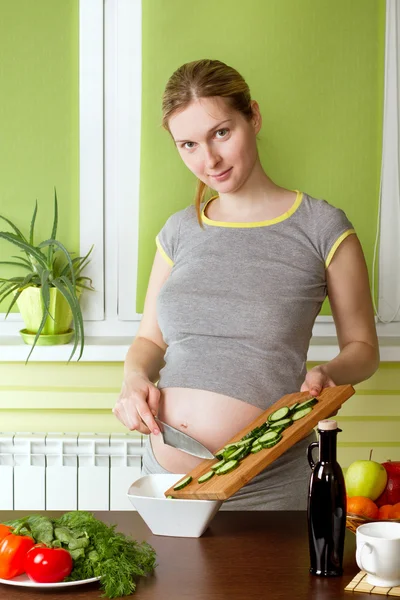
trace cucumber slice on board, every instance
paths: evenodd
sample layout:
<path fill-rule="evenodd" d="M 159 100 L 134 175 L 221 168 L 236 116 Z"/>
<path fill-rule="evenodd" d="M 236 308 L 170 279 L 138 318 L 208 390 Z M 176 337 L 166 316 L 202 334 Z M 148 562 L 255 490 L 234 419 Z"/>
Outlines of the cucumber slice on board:
<path fill-rule="evenodd" d="M 239 461 L 237 460 L 231 460 L 227 462 L 223 466 L 219 468 L 216 472 L 217 475 L 222 475 L 228 473 L 233 470 L 239 465 Z"/>
<path fill-rule="evenodd" d="M 275 411 L 268 416 L 268 421 L 270 425 L 274 422 L 279 421 L 287 417 L 290 411 L 291 410 L 287 407 L 283 407 Z"/>
<path fill-rule="evenodd" d="M 175 485 L 173 489 L 177 491 L 178 490 L 180 490 L 190 483 L 192 480 L 192 476 L 189 476 L 185 478 L 176 485 Z"/>
<path fill-rule="evenodd" d="M 287 427 L 283 425 L 281 425 L 271 428 L 271 431 L 273 431 L 279 434 L 281 434 Z"/>
<path fill-rule="evenodd" d="M 235 452 L 231 453 L 227 459 L 228 460 L 240 460 L 243 456 L 243 452 L 244 448 L 242 447 L 240 448 L 238 448 Z"/>
<path fill-rule="evenodd" d="M 223 457 L 225 461 L 229 460 L 232 455 L 236 454 L 237 450 L 238 452 L 238 447 L 235 445 L 234 447 L 230 447 L 224 450 L 223 453 Z M 240 451 L 240 448 L 239 449 Z"/>
<path fill-rule="evenodd" d="M 198 483 L 203 483 L 207 481 L 213 477 L 215 473 L 216 472 L 211 470 L 198 478 Z"/>
<path fill-rule="evenodd" d="M 237 443 L 237 447 L 241 447 L 249 445 L 251 445 L 255 438 L 254 437 L 251 437 L 244 439 L 238 442 Z"/>
<path fill-rule="evenodd" d="M 269 424 L 270 423 L 266 422 L 261 425 L 255 428 L 248 433 L 243 436 L 241 441 L 243 441 L 251 437 L 257 437 L 261 435 L 267 431 L 269 427 Z"/>
<path fill-rule="evenodd" d="M 256 453 L 263 449 L 263 446 L 261 444 L 257 443 L 258 444 L 253 445 L 250 451 L 252 453 Z"/>
<path fill-rule="evenodd" d="M 268 442 L 277 438 L 278 436 L 279 438 L 279 433 L 275 431 L 271 430 L 272 431 L 269 431 L 260 437 L 258 438 L 258 442 L 261 444 Z"/>
<path fill-rule="evenodd" d="M 237 446 L 236 443 L 232 443 L 225 446 L 219 450 L 215 453 L 215 457 L 222 459 L 226 459 L 229 455 L 231 453 L 232 453 L 237 450 Z"/>
<path fill-rule="evenodd" d="M 223 460 L 222 460 L 211 466 L 211 468 L 214 472 L 215 471 L 221 467 L 227 461 Z"/>
<path fill-rule="evenodd" d="M 304 408 L 301 410 L 296 410 L 293 415 L 292 418 L 293 421 L 296 421 L 302 418 L 308 414 L 313 410 L 311 406 Z"/>
<path fill-rule="evenodd" d="M 318 401 L 316 398 L 312 398 L 298 404 L 295 408 L 295 411 L 293 412 L 297 412 L 298 410 L 302 410 L 305 408 L 312 407 L 319 402 Z M 293 415 L 290 416 L 293 418 Z"/>
<path fill-rule="evenodd" d="M 274 428 L 279 427 L 283 426 L 285 428 L 291 425 L 292 423 L 292 418 L 285 418 L 278 421 L 271 423 L 271 429 L 276 429 Z"/>
<path fill-rule="evenodd" d="M 274 446 L 282 439 L 282 435 L 278 435 L 278 437 L 274 439 L 268 441 L 261 444 L 264 449 L 270 448 Z"/>

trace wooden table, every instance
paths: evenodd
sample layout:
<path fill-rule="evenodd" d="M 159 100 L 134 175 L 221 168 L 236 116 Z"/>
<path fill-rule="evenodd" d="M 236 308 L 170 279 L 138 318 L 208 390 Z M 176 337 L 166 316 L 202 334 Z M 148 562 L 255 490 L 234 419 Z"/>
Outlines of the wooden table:
<path fill-rule="evenodd" d="M 323 578 L 309 575 L 309 566 L 306 512 L 219 512 L 201 538 L 180 538 L 153 536 L 137 512 L 116 512 L 94 512 L 95 516 L 110 524 L 117 524 L 117 529 L 133 536 L 139 541 L 146 540 L 156 549 L 158 566 L 153 576 L 139 580 L 136 592 L 131 599 L 143 600 L 245 600 L 269 598 L 273 600 L 361 600 L 372 599 L 370 594 L 345 592 L 344 588 L 359 570 L 355 562 L 355 535 L 346 530 L 344 566 L 345 574 L 337 578 Z M 44 592 L 30 588 L 19 588 L 0 584 L 0 600 L 81 600 L 100 599 L 101 593 L 98 583 Z M 3 511 L 0 515 L 0 521 L 23 517 L 24 513 Z M 53 517 L 62 514 L 53 512 L 40 512 Z"/>

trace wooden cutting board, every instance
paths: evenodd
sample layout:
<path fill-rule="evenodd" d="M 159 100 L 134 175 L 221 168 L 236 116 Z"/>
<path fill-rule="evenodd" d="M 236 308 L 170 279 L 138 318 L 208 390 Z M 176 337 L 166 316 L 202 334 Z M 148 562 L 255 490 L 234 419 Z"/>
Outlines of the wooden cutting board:
<path fill-rule="evenodd" d="M 225 475 L 215 475 L 206 482 L 199 484 L 198 478 L 209 471 L 212 465 L 220 459 L 205 459 L 195 468 L 187 474 L 192 476 L 192 481 L 181 490 L 175 491 L 172 486 L 164 493 L 175 498 L 190 499 L 225 500 L 229 498 L 298 441 L 307 436 L 320 420 L 328 418 L 339 409 L 345 401 L 356 392 L 351 385 L 343 385 L 330 388 L 325 388 L 317 398 L 318 402 L 310 413 L 292 424 L 282 432 L 282 440 L 271 448 L 262 450 L 255 454 L 250 454 L 242 460 L 237 468 Z M 290 407 L 297 402 L 302 402 L 313 397 L 307 392 L 298 392 L 284 396 L 256 418 L 253 422 L 240 431 L 224 445 L 238 441 L 246 434 L 266 421 L 268 416 L 277 409 L 286 406 Z"/>

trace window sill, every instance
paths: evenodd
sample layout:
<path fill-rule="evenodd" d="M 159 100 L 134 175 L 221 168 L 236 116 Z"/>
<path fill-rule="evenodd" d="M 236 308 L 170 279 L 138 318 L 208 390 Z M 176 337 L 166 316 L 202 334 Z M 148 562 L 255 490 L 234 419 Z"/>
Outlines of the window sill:
<path fill-rule="evenodd" d="M 80 362 L 123 362 L 129 347 L 132 341 L 132 337 L 88 336 L 85 340 L 85 348 Z M 20 336 L 0 336 L 0 362 L 25 362 L 31 347 L 25 345 Z M 328 361 L 335 357 L 339 351 L 336 338 L 332 336 L 319 336 L 312 338 L 307 359 L 311 362 L 323 362 Z M 39 346 L 35 347 L 29 362 L 67 362 L 71 352 L 73 345 L 70 343 L 65 345 L 44 347 Z M 381 362 L 400 362 L 400 337 L 379 336 Z M 77 353 L 72 361 L 76 362 Z"/>

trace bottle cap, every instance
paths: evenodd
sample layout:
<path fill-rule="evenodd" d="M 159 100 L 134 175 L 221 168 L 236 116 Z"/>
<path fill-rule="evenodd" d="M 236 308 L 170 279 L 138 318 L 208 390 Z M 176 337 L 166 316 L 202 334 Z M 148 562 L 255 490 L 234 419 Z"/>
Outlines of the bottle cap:
<path fill-rule="evenodd" d="M 337 422 L 336 420 L 332 420 L 326 419 L 327 420 L 322 420 L 318 422 L 318 429 L 323 431 L 336 430 L 338 427 Z"/>

